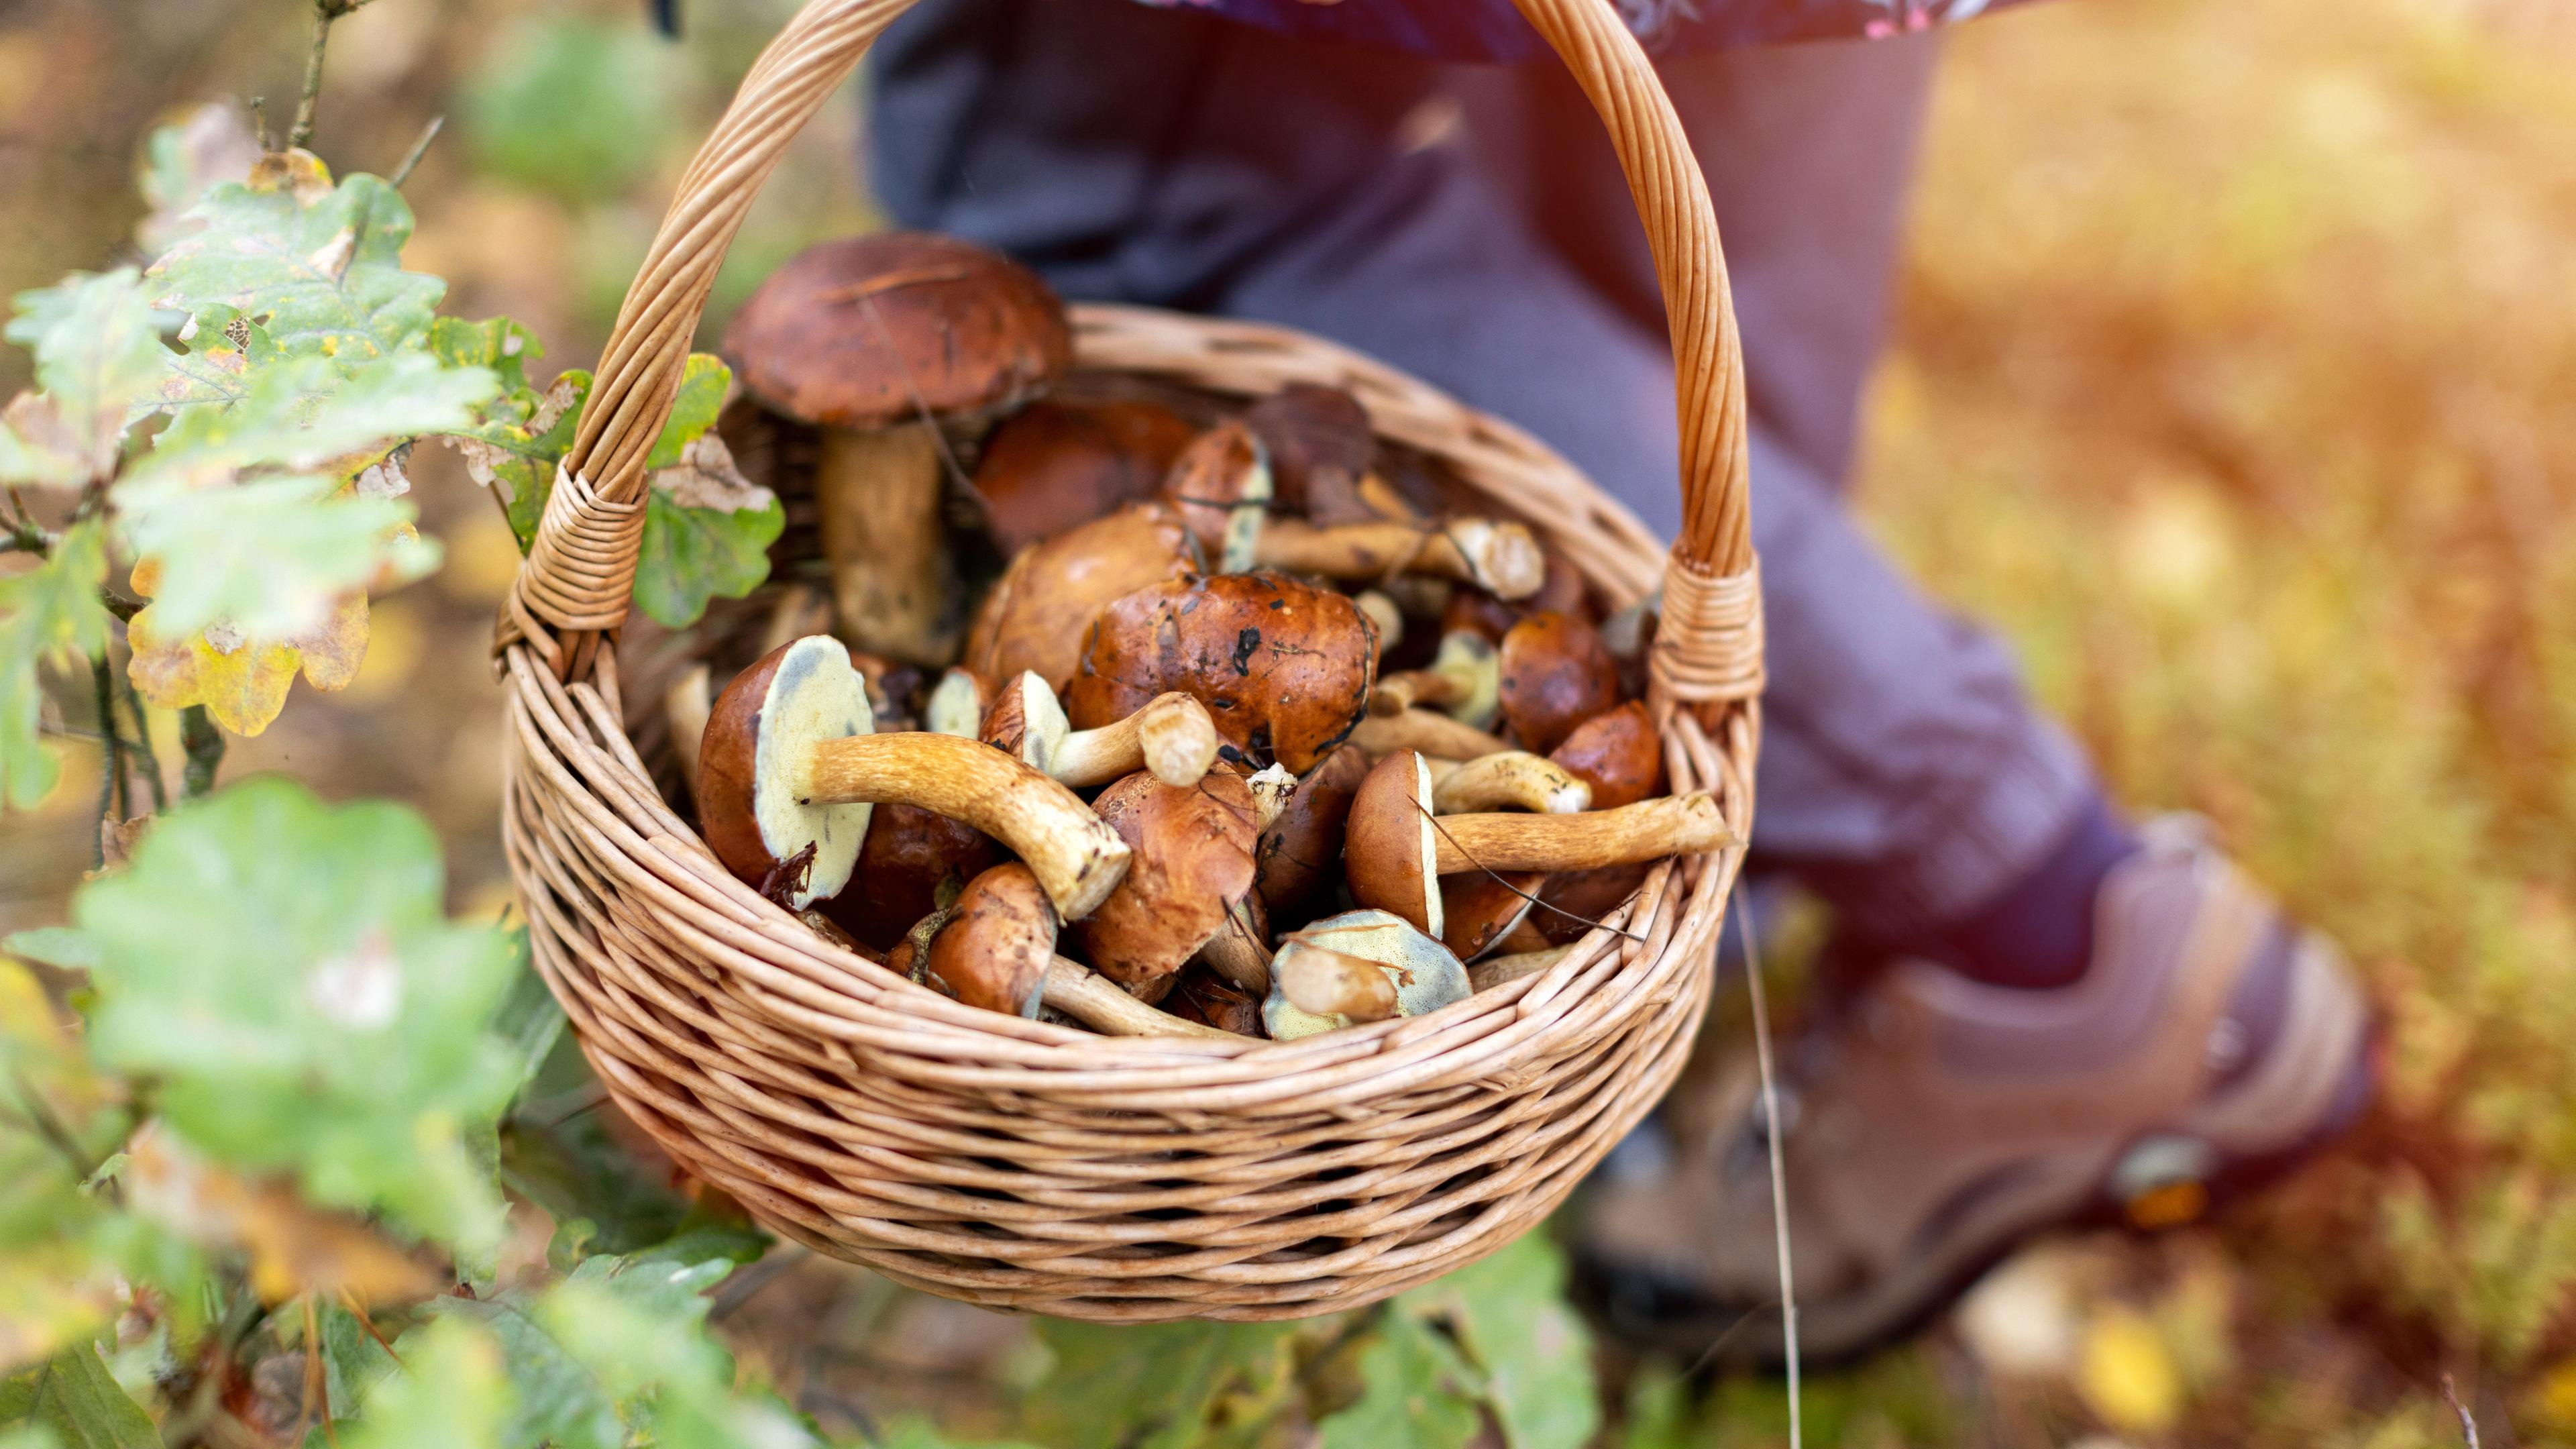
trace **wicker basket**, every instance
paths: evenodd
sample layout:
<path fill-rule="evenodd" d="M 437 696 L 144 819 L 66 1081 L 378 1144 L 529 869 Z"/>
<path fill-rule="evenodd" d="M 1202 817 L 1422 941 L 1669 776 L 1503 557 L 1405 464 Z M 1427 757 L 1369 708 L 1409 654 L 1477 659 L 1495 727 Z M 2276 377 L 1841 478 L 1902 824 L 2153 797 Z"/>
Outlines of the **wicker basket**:
<path fill-rule="evenodd" d="M 1472 1261 L 1537 1223 L 1672 1083 L 1708 999 L 1716 935 L 1741 849 L 1659 865 L 1633 900 L 1548 970 L 1436 1012 L 1285 1043 L 1103 1037 L 965 1007 L 834 947 L 729 875 L 666 800 L 628 728 L 615 648 L 640 544 L 645 455 L 665 416 L 716 265 L 779 153 L 908 0 L 813 0 L 763 56 L 694 164 L 619 317 L 572 453 L 497 632 L 507 704 L 505 839 L 541 970 L 613 1098 L 680 1162 L 788 1237 L 924 1290 L 993 1307 L 1109 1321 L 1291 1318 L 1364 1305 Z M 1674 789 L 1712 789 L 1740 835 L 1749 827 L 1761 673 L 1758 594 L 1747 528 L 1740 363 L 1707 190 L 1652 70 L 1605 0 L 1518 0 L 1579 79 L 1608 124 L 1654 245 L 1677 352 L 1686 526 L 1669 564 L 1638 522 L 1537 441 L 1369 358 L 1288 330 L 1105 306 L 1076 309 L 1079 367 L 1224 395 L 1258 395 L 1299 380 L 1348 387 L 1382 432 L 1530 524 L 1619 606 L 1664 578 L 1663 625 L 1649 669 Z"/>

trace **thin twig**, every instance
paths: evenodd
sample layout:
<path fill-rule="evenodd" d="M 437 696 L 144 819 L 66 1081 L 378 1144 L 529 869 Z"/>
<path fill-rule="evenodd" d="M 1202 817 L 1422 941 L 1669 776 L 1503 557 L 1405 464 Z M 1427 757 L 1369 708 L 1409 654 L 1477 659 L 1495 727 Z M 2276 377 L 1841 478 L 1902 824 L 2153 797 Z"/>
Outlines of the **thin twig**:
<path fill-rule="evenodd" d="M 2466 1449 L 2480 1449 L 2480 1436 L 2475 1420 L 2458 1395 L 2452 1374 L 2446 1371 L 2442 1376 L 2441 1385 L 2444 1398 L 2458 1417 Z"/>
<path fill-rule="evenodd" d="M 445 118 L 443 114 L 433 117 L 388 179 L 388 184 L 398 191 L 411 175 L 443 128 Z"/>
<path fill-rule="evenodd" d="M 309 149 L 313 137 L 325 56 L 330 28 L 335 21 L 362 8 L 370 0 L 314 0 L 314 17 L 304 82 L 295 117 L 286 139 L 287 149 Z"/>
<path fill-rule="evenodd" d="M 166 786 L 150 736 L 151 726 L 128 671 L 116 671 L 117 682 L 134 725 L 134 734 L 130 744 L 149 787 L 155 813 L 167 809 Z"/>
<path fill-rule="evenodd" d="M 192 705 L 183 710 L 181 717 L 182 741 L 186 762 L 183 772 L 182 799 L 199 797 L 210 792 L 225 751 L 223 735 L 202 705 Z"/>
<path fill-rule="evenodd" d="M 1784 1154 L 1764 985 L 1748 897 L 1739 880 L 1736 893 L 1738 927 L 1743 939 L 1766 1127 L 1784 1341 L 1790 1449 L 1802 1449 L 1802 1419 L 1799 1344 L 1785 1184 Z"/>
<path fill-rule="evenodd" d="M 114 722 L 112 667 L 104 650 L 93 665 L 95 702 L 102 744 L 101 781 L 97 812 L 98 818 L 94 841 L 94 869 L 106 869 L 106 830 L 111 820 L 122 818 L 128 789 L 124 776 L 122 744 Z"/>
<path fill-rule="evenodd" d="M 248 104 L 254 133 L 261 151 L 267 153 L 273 151 L 267 120 L 265 99 L 264 95 L 254 95 Z"/>

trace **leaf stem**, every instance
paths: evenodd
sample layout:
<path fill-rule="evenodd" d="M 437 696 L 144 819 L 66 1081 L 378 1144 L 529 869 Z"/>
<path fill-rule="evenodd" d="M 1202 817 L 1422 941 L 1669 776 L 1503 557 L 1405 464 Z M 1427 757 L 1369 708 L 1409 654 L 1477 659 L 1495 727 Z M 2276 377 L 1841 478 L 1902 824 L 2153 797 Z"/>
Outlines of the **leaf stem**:
<path fill-rule="evenodd" d="M 444 128 L 445 116 L 441 114 L 432 118 L 388 179 L 388 185 L 397 190 L 401 188 L 421 161 L 431 145 Z"/>
<path fill-rule="evenodd" d="M 223 736 L 202 705 L 192 705 L 183 710 L 181 717 L 182 739 L 186 762 L 183 773 L 182 799 L 197 798 L 210 792 L 226 748 Z"/>
<path fill-rule="evenodd" d="M 166 786 L 155 748 L 152 743 L 150 722 L 128 671 L 116 671 L 116 679 L 127 709 L 134 723 L 135 732 L 130 744 L 149 787 L 154 811 L 158 813 L 167 808 Z"/>
<path fill-rule="evenodd" d="M 93 663 L 95 701 L 103 751 L 94 856 L 95 869 L 106 868 L 106 832 L 111 821 L 124 818 L 129 792 L 122 745 L 114 716 L 113 667 L 106 650 Z"/>

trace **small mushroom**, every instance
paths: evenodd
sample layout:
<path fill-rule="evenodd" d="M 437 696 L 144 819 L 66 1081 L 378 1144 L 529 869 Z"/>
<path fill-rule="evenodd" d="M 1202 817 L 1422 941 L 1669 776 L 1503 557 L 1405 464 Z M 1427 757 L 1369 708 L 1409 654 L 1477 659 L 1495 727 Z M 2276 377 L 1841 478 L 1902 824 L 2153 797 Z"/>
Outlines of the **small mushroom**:
<path fill-rule="evenodd" d="M 1080 665 L 1086 630 L 1105 606 L 1136 590 L 1167 580 L 1182 580 L 1198 572 L 1191 536 L 1176 511 L 1158 502 L 1132 504 L 1017 554 L 980 608 L 965 651 L 964 665 L 989 679 L 1008 679 L 1028 669 L 1062 692 Z"/>
<path fill-rule="evenodd" d="M 740 878 L 760 886 L 784 871 L 802 875 L 777 885 L 791 910 L 838 893 L 848 880 L 867 834 L 873 803 L 906 802 L 971 826 L 1001 841 L 1032 867 L 1062 919 L 1082 918 L 1115 888 L 1128 866 L 1129 847 L 1065 787 L 1014 758 L 972 740 L 921 732 L 875 735 L 863 687 L 843 645 L 828 636 L 813 636 L 780 648 L 735 678 L 717 700 L 702 742 L 697 800 L 701 829 L 718 858 Z"/>
<path fill-rule="evenodd" d="M 932 941 L 927 958 L 928 979 L 966 1005 L 1033 1019 L 1042 1004 L 1047 970 L 1053 960 L 1059 923 L 1047 895 L 1027 865 L 1009 861 L 986 870 L 969 882 L 956 900 L 950 920 Z"/>
<path fill-rule="evenodd" d="M 932 690 L 925 707 L 923 724 L 930 732 L 971 738 L 978 736 L 985 716 L 993 701 L 994 690 L 986 679 L 963 667 L 950 667 Z"/>
<path fill-rule="evenodd" d="M 1400 918 L 1382 910 L 1361 909 L 1317 921 L 1282 942 L 1273 987 L 1263 1007 L 1264 1023 L 1273 1039 L 1286 1041 L 1354 1025 L 1358 1019 L 1346 1012 L 1317 1012 L 1289 997 L 1290 982 L 1296 982 L 1304 999 L 1320 1005 L 1378 1010 L 1384 998 L 1356 977 L 1351 958 L 1368 964 L 1393 990 L 1392 1015 L 1418 1016 L 1468 998 L 1472 990 L 1464 967 L 1447 949 Z"/>
<path fill-rule="evenodd" d="M 1258 1038 L 1264 1035 L 1261 1019 L 1262 995 L 1246 991 L 1209 969 L 1193 968 L 1184 972 L 1166 1000 L 1172 1015 L 1237 1035 Z"/>
<path fill-rule="evenodd" d="M 1393 914 L 1434 938 L 1443 935 L 1443 905 L 1438 883 L 1439 838 L 1433 826 L 1434 796 L 1430 773 L 1423 755 L 1407 750 L 1389 754 L 1372 768 L 1357 789 L 1348 817 L 1345 850 L 1347 886 L 1354 902 Z"/>
<path fill-rule="evenodd" d="M 996 253 L 954 238 L 920 233 L 879 233 L 812 247 L 772 274 L 737 313 L 723 347 L 749 392 L 770 409 L 820 429 L 814 487 L 823 550 L 832 570 L 835 610 L 842 632 L 859 648 L 915 663 L 944 664 L 955 648 L 955 583 L 941 510 L 945 447 L 937 419 L 978 419 L 1014 408 L 1048 387 L 1071 366 L 1071 332 L 1062 304 L 1035 274 Z"/>
<path fill-rule="evenodd" d="M 1548 758 L 1590 787 L 1590 808 L 1611 809 L 1661 794 L 1665 787 L 1665 764 L 1663 747 L 1646 704 L 1634 700 L 1585 721 L 1571 732 Z"/>
<path fill-rule="evenodd" d="M 1256 849 L 1257 890 L 1273 919 L 1291 917 L 1334 877 L 1341 863 L 1348 815 L 1359 784 L 1370 772 L 1369 760 L 1358 749 L 1346 747 L 1331 752 L 1295 782 L 1274 819 L 1263 825 Z"/>
<path fill-rule="evenodd" d="M 1067 785 L 1082 788 L 1105 784 L 1144 769 L 1169 785 L 1186 786 L 1197 783 L 1214 763 L 1220 746 L 1217 731 L 1204 706 L 1190 696 L 1174 692 L 1156 696 L 1133 713 L 1094 730 L 1073 731 L 1055 695 L 1035 673 L 1025 671 L 999 694 L 984 719 L 980 737 Z"/>
<path fill-rule="evenodd" d="M 891 948 L 916 922 L 936 908 L 944 890 L 950 893 L 1000 862 L 1000 850 L 988 836 L 968 825 L 915 805 L 893 802 L 875 806 L 851 881 L 822 908 L 855 939 L 880 949 Z"/>
<path fill-rule="evenodd" d="M 1366 623 L 1347 597 L 1281 575 L 1252 573 L 1197 577 L 1143 587 L 1102 608 L 1085 638 L 1079 669 L 1064 695 L 1065 710 L 1076 727 L 1096 728 L 1131 714 L 1157 694 L 1176 690 L 1203 703 L 1226 742 L 1222 756 L 1254 767 L 1275 761 L 1300 774 L 1343 739 L 1364 714 L 1375 671 L 1375 644 Z"/>
<path fill-rule="evenodd" d="M 1391 716 L 1375 716 L 1362 720 L 1353 731 L 1350 743 L 1370 756 L 1381 757 L 1400 750 L 1415 750 L 1434 757 L 1453 760 L 1468 760 L 1511 750 L 1512 745 L 1498 737 L 1432 710 L 1410 709 Z"/>
<path fill-rule="evenodd" d="M 1404 671 L 1382 676 L 1370 703 L 1372 715 L 1394 715 L 1418 705 L 1440 710 L 1478 730 L 1489 729 L 1499 705 L 1500 666 L 1494 645 L 1477 633 L 1461 631 L 1444 635 L 1433 663 L 1426 669 Z"/>
<path fill-rule="evenodd" d="M 1240 422 L 1227 422 L 1198 435 L 1176 459 L 1162 486 L 1162 498 L 1179 512 L 1215 573 L 1238 573 L 1254 568 L 1255 552 L 1272 495 L 1272 475 L 1260 440 Z"/>
<path fill-rule="evenodd" d="M 1443 815 L 1470 813 L 1512 808 L 1547 814 L 1570 813 L 1592 808 L 1591 786 L 1551 760 L 1523 751 L 1504 751 L 1461 763 L 1442 761 L 1431 764 L 1436 811 Z"/>
<path fill-rule="evenodd" d="M 1152 497 L 1196 429 L 1170 409 L 1141 399 L 1081 402 L 1048 397 L 1032 404 L 997 426 L 985 440 L 972 483 L 996 546 L 1008 557 L 1129 503 Z"/>
<path fill-rule="evenodd" d="M 1271 518 L 1261 528 L 1254 552 L 1259 567 L 1348 581 L 1378 580 L 1394 573 L 1417 572 L 1480 585 L 1505 598 L 1525 597 L 1544 581 L 1544 560 L 1533 536 L 1520 523 L 1473 517 L 1454 517 L 1434 523 L 1370 522 L 1321 525 L 1294 518 Z"/>
<path fill-rule="evenodd" d="M 1279 994 L 1301 1012 L 1359 1022 L 1386 1020 L 1398 1014 L 1398 997 L 1394 980 L 1372 960 L 1301 940 L 1291 940 L 1284 949 L 1284 961 L 1277 973 Z"/>
<path fill-rule="evenodd" d="M 1251 892 L 1254 876 L 1252 853 L 1256 838 L 1250 792 L 1242 777 L 1218 770 L 1191 786 L 1171 786 L 1141 771 L 1113 784 L 1093 802 L 1099 818 L 1133 853 L 1124 881 L 1073 931 L 1085 954 L 1099 972 L 1144 1001 L 1159 1000 L 1177 973 L 1233 920 L 1232 908 Z"/>
<path fill-rule="evenodd" d="M 1524 617 L 1507 632 L 1498 648 L 1501 675 L 1500 704 L 1502 719 L 1524 747 L 1543 754 L 1552 751 L 1581 723 L 1620 704 L 1618 667 L 1592 626 L 1577 616 L 1559 611 L 1540 611 Z"/>

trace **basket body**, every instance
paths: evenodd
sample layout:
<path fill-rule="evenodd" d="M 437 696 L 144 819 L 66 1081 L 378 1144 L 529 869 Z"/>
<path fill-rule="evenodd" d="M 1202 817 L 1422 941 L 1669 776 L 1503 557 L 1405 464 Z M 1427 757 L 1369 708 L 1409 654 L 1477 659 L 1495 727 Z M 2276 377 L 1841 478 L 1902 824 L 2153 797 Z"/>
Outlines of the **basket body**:
<path fill-rule="evenodd" d="M 968 1008 L 835 947 L 731 876 L 667 802 L 629 724 L 660 715 L 642 655 L 623 680 L 617 643 L 641 525 L 641 457 L 661 425 L 715 262 L 786 135 L 813 113 L 903 0 L 814 0 L 765 56 L 690 173 L 609 343 L 573 452 L 501 622 L 496 651 L 506 691 L 504 842 L 531 928 L 533 956 L 615 1101 L 682 1164 L 788 1237 L 922 1289 L 992 1307 L 1106 1321 L 1291 1318 L 1361 1306 L 1475 1260 L 1538 1222 L 1672 1084 L 1709 998 L 1716 937 L 1742 848 L 1655 866 L 1638 895 L 1547 970 L 1435 1012 L 1289 1042 L 1106 1037 Z M 1759 602 L 1744 511 L 1741 369 L 1707 195 L 1650 69 L 1603 0 L 1518 0 L 1594 95 L 1635 185 L 1674 318 L 1686 531 L 1671 555 L 1622 508 L 1531 437 L 1344 347 L 1283 329 L 1100 306 L 1075 309 L 1082 369 L 1240 398 L 1303 381 L 1344 387 L 1364 401 L 1380 433 L 1534 530 L 1618 608 L 1663 582 L 1663 621 L 1649 671 L 1673 791 L 1711 790 L 1740 840 L 1750 829 L 1760 678 Z"/>

